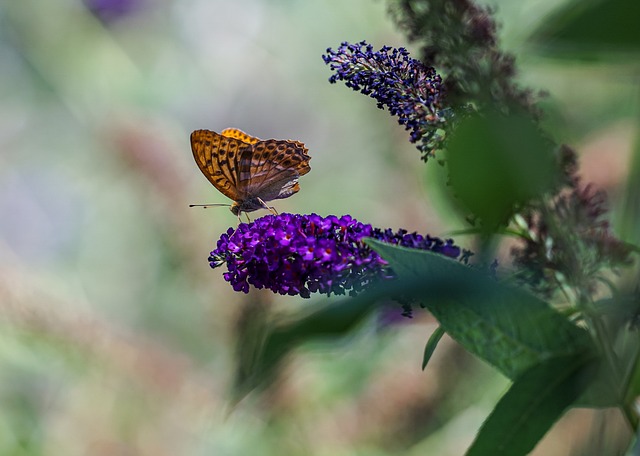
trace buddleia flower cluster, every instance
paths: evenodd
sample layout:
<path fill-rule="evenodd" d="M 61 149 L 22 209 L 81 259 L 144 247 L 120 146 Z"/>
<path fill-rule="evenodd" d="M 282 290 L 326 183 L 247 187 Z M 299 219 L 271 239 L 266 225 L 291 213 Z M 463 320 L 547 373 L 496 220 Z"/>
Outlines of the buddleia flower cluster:
<path fill-rule="evenodd" d="M 453 241 L 408 232 L 404 230 L 379 229 L 358 221 L 348 215 L 322 217 L 316 214 L 303 215 L 285 213 L 277 215 L 268 215 L 249 223 L 242 223 L 235 229 L 231 228 L 218 239 L 217 247 L 209 257 L 210 267 L 215 268 L 226 265 L 227 270 L 222 277 L 232 285 L 234 290 L 248 293 L 251 285 L 258 289 L 266 288 L 283 295 L 298 295 L 307 299 L 311 293 L 355 295 L 374 283 L 395 277 L 385 261 L 363 242 L 363 238 L 369 237 L 396 245 L 439 253 L 454 259 L 466 260 L 471 254 L 455 245 Z"/>
<path fill-rule="evenodd" d="M 374 51 L 372 46 L 364 41 L 354 44 L 343 42 L 337 50 L 328 48 L 323 59 L 335 73 L 329 78 L 330 82 L 344 81 L 347 86 L 377 100 L 377 106 L 381 109 L 387 108 L 391 115 L 398 117 L 398 123 L 410 131 L 410 141 L 417 144 L 417 148 L 422 152 L 425 160 L 439 148 L 444 138 L 442 129 L 446 121 L 446 111 L 442 105 L 443 91 L 441 78 L 434 69 L 411 57 L 405 48 L 382 47 L 379 51 Z"/>
<path fill-rule="evenodd" d="M 499 46 L 498 27 L 493 16 L 493 8 L 477 4 L 472 0 L 405 0 L 391 3 L 390 10 L 399 27 L 408 34 L 409 41 L 420 48 L 421 59 L 436 67 L 443 74 L 447 74 L 442 83 L 447 95 L 447 104 L 459 116 L 472 106 L 477 109 L 488 104 L 498 108 L 501 112 L 510 112 L 515 108 L 529 112 L 535 118 L 540 118 L 542 112 L 535 104 L 540 95 L 519 86 L 514 56 L 503 51 Z"/>

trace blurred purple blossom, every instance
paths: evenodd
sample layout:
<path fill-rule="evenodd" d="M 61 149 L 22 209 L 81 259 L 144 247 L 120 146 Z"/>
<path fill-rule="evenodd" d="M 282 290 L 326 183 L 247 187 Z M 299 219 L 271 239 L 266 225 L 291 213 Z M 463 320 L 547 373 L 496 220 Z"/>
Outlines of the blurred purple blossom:
<path fill-rule="evenodd" d="M 84 0 L 86 7 L 97 17 L 104 23 L 110 23 L 121 18 L 128 16 L 142 8 L 145 0 Z"/>

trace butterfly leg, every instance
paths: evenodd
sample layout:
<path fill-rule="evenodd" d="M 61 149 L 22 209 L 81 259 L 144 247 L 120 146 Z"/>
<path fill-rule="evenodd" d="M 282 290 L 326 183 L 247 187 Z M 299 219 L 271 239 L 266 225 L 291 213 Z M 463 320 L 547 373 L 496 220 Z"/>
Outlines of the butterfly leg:
<path fill-rule="evenodd" d="M 273 207 L 272 206 L 268 206 L 262 199 L 258 197 L 257 199 L 265 209 L 269 210 L 272 214 L 277 215 L 279 215 L 278 214 L 277 210 Z"/>
<path fill-rule="evenodd" d="M 245 212 L 239 211 L 237 215 L 238 223 L 238 224 L 242 223 L 241 216 L 242 213 L 244 213 L 247 219 L 247 222 L 249 222 L 251 221 L 249 217 L 247 212 Z"/>

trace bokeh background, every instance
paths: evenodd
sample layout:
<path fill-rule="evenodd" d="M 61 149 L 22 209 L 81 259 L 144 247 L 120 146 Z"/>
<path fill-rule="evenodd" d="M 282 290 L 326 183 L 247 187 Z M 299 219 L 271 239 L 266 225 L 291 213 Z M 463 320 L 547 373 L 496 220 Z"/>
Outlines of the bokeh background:
<path fill-rule="evenodd" d="M 0 0 L 0 455 L 312 455 L 462 454 L 508 383 L 489 368 L 465 354 L 455 343 L 445 340 L 426 372 L 419 370 L 424 344 L 436 325 L 425 315 L 386 327 L 375 319 L 348 340 L 301 349 L 269 395 L 252 395 L 232 408 L 228 395 L 232 380 L 236 329 L 243 315 L 263 307 L 284 315 L 315 306 L 326 298 L 287 298 L 265 293 L 237 294 L 206 261 L 219 235 L 238 221 L 227 209 L 189 209 L 189 203 L 228 202 L 200 175 L 189 148 L 191 130 L 238 127 L 259 138 L 299 139 L 310 149 L 312 172 L 301 179 L 301 193 L 275 204 L 280 212 L 348 214 L 376 226 L 442 235 L 466 226 L 442 199 L 442 177 L 435 160 L 425 167 L 401 126 L 370 99 L 327 81 L 330 71 L 320 58 L 326 48 L 364 39 L 375 45 L 410 46 L 387 14 L 388 2 L 365 0 L 306 2 L 289 0 Z M 583 178 L 608 190 L 615 210 L 621 195 L 635 133 L 635 81 L 608 62 L 577 63 L 542 58 L 527 46 L 527 36 L 561 2 L 553 0 L 495 1 L 504 47 L 517 55 L 522 84 L 546 91 L 547 127 L 557 140 L 577 146 L 583 159 Z M 623 424 L 615 412 L 571 411 L 544 440 L 534 454 L 587 454 L 588 436 L 600 432 L 604 445 L 626 438 Z"/>

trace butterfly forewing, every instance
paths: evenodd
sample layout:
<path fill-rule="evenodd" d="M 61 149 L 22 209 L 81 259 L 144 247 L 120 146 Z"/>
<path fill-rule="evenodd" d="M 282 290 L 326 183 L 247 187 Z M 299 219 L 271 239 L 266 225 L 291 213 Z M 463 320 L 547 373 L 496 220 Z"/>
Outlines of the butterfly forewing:
<path fill-rule="evenodd" d="M 230 138 L 237 139 L 245 143 L 250 144 L 254 144 L 260 141 L 260 139 L 249 135 L 243 131 L 235 128 L 228 128 L 223 130 L 220 134 L 223 136 Z"/>
<path fill-rule="evenodd" d="M 205 176 L 217 189 L 232 200 L 237 201 L 240 197 L 238 190 L 238 173 L 240 157 L 245 149 L 251 149 L 250 145 L 236 139 L 223 136 L 209 130 L 197 130 L 192 133 L 191 138 L 192 151 L 197 164 Z"/>

